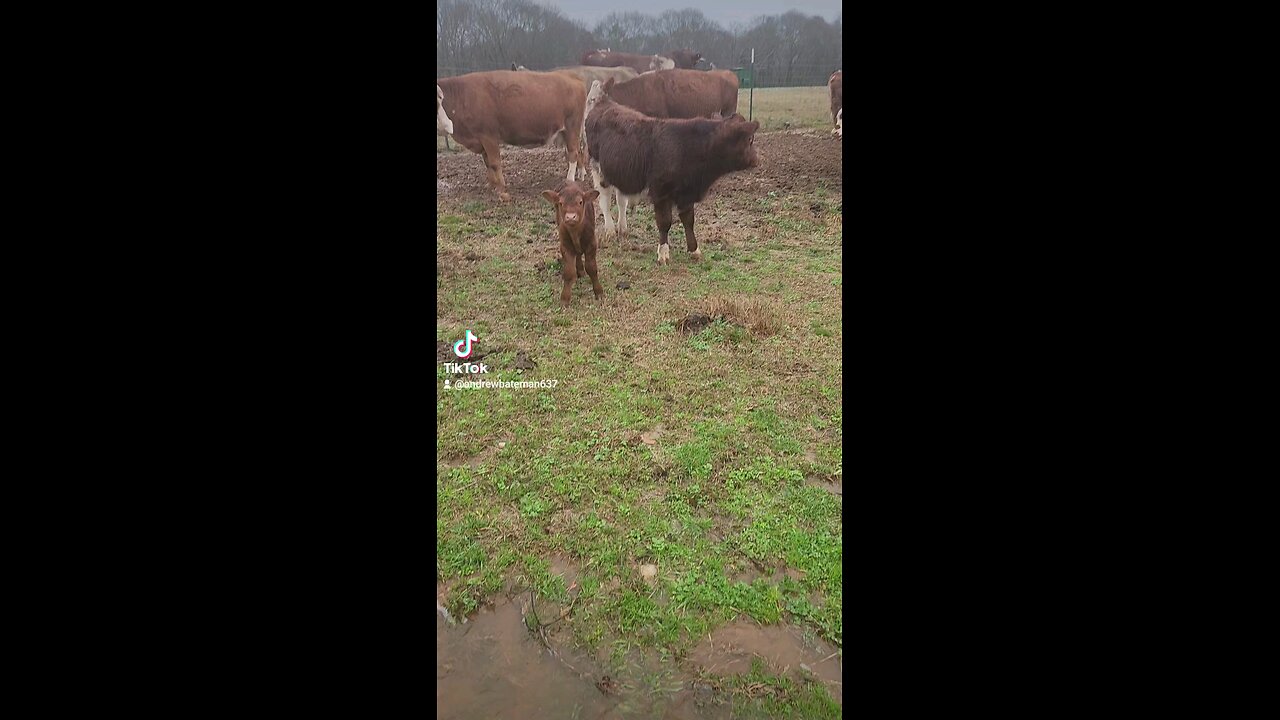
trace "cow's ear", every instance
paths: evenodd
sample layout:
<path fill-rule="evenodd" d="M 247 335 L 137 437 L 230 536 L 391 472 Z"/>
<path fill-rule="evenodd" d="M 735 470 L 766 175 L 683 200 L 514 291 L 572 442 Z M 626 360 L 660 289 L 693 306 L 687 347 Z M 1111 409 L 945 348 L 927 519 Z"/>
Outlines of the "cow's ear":
<path fill-rule="evenodd" d="M 598 190 L 594 189 L 587 191 L 584 195 L 584 199 L 588 202 L 594 201 L 598 198 L 600 194 Z"/>
<path fill-rule="evenodd" d="M 541 194 L 544 198 L 548 200 L 552 205 L 558 205 L 559 201 L 559 195 L 555 191 L 549 190 L 544 190 Z"/>

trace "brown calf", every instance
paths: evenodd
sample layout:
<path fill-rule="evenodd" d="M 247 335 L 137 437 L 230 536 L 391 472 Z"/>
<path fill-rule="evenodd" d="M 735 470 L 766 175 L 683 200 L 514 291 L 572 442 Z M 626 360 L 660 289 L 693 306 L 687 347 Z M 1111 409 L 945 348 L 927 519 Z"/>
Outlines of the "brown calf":
<path fill-rule="evenodd" d="M 596 254 L 597 249 L 594 224 L 595 218 L 594 201 L 599 197 L 599 191 L 593 189 L 585 192 L 577 182 L 567 182 L 558 191 L 546 190 L 541 195 L 555 206 L 561 253 L 563 287 L 561 295 L 562 307 L 567 308 L 570 302 L 573 282 L 579 277 L 589 273 L 596 301 L 603 300 L 603 289 L 598 277 Z"/>

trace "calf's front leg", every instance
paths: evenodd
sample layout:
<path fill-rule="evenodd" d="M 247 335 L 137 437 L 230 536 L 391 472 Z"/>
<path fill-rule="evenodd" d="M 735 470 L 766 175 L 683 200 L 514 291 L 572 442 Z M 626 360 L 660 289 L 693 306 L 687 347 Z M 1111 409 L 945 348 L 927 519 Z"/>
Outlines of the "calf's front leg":
<path fill-rule="evenodd" d="M 604 293 L 603 288 L 598 277 L 598 269 L 596 255 L 594 250 L 587 250 L 586 270 L 590 277 L 592 284 L 594 294 L 597 301 L 602 301 Z"/>
<path fill-rule="evenodd" d="M 699 260 L 703 257 L 694 232 L 694 205 L 689 207 L 680 209 L 679 216 L 685 230 L 686 238 L 687 250 L 691 253 L 694 260 Z"/>
<path fill-rule="evenodd" d="M 568 308 L 571 298 L 573 284 L 577 276 L 576 267 L 581 261 L 580 257 L 572 250 L 562 245 L 562 271 L 563 287 L 561 295 L 562 308 Z"/>
<path fill-rule="evenodd" d="M 655 218 L 659 232 L 658 264 L 668 264 L 670 260 L 670 251 L 668 243 L 669 229 L 673 222 L 672 213 L 672 202 L 668 201 L 654 201 Z"/>

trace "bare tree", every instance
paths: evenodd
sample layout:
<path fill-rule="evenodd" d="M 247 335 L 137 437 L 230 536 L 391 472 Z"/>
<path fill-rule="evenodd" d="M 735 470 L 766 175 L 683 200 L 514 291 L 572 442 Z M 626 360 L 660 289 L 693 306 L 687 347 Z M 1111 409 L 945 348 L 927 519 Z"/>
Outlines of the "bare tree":
<path fill-rule="evenodd" d="M 794 10 L 779 16 L 762 16 L 746 25 L 721 26 L 698 9 L 670 10 L 654 16 L 632 11 L 611 13 L 589 30 L 580 21 L 568 19 L 560 10 L 527 0 L 440 0 L 437 4 L 437 62 L 443 75 L 510 67 L 513 62 L 537 70 L 578 63 L 582 52 L 599 47 L 634 53 L 657 53 L 686 47 L 695 50 L 722 69 L 748 65 L 752 47 L 756 50 L 757 83 L 768 85 L 799 84 L 821 85 L 841 62 L 842 15 L 833 23 Z"/>

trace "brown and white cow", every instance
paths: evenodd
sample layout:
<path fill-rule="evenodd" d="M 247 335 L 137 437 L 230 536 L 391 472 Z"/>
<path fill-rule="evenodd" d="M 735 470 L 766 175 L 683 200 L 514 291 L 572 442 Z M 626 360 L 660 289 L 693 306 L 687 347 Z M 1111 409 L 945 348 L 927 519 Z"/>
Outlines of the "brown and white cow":
<path fill-rule="evenodd" d="M 624 83 L 614 83 L 612 89 L 605 82 L 605 91 L 616 101 L 652 117 L 675 118 L 711 117 L 717 111 L 725 118 L 737 113 L 739 84 L 736 74 L 730 71 L 671 70 L 659 73 L 644 74 Z"/>
<path fill-rule="evenodd" d="M 836 130 L 833 130 L 833 134 L 839 136 L 841 123 L 840 112 L 842 108 L 842 70 L 836 70 L 829 78 L 828 82 L 830 98 L 830 109 L 834 125 L 836 126 Z"/>
<path fill-rule="evenodd" d="M 442 106 L 443 92 L 441 88 L 437 83 L 437 135 L 452 135 L 454 131 L 454 125 Z"/>
<path fill-rule="evenodd" d="M 641 74 L 671 69 L 675 68 L 675 61 L 671 58 L 658 55 L 649 55 L 615 52 L 605 49 L 585 52 L 580 60 L 582 65 L 605 67 L 629 67 Z"/>
<path fill-rule="evenodd" d="M 598 301 L 603 299 L 603 289 L 599 280 L 596 255 L 597 249 L 595 234 L 595 212 L 594 201 L 600 195 L 598 190 L 586 190 L 577 183 L 571 181 L 560 187 L 558 191 L 546 190 L 541 195 L 556 207 L 556 218 L 561 252 L 563 288 L 561 294 L 562 307 L 568 308 L 571 298 L 572 285 L 575 279 L 589 274 L 595 297 Z"/>
<path fill-rule="evenodd" d="M 584 120 L 586 91 L 577 79 L 561 73 L 490 71 L 438 79 L 438 102 L 452 123 L 454 139 L 471 151 L 482 155 L 487 169 L 488 180 L 503 201 L 510 200 L 502 172 L 500 145 L 531 147 L 563 142 L 568 164 L 567 180 L 574 180 L 580 166 L 585 170 L 585 159 L 581 153 L 580 137 Z"/>
<path fill-rule="evenodd" d="M 634 197 L 646 192 L 653 203 L 659 232 L 658 264 L 670 263 L 668 233 L 672 222 L 672 207 L 676 207 L 685 230 L 687 249 L 696 261 L 702 256 L 694 231 L 695 204 L 703 200 L 713 184 L 725 174 L 752 168 L 759 162 L 753 140 L 760 123 L 750 122 L 738 114 L 722 119 L 662 119 L 648 116 L 614 101 L 607 86 L 588 116 L 586 123 L 589 155 L 605 218 L 606 234 L 613 231 L 608 201 L 610 192 L 626 197 Z"/>
<path fill-rule="evenodd" d="M 668 51 L 664 55 L 674 61 L 675 69 L 694 69 L 698 62 L 703 57 L 701 53 L 694 52 L 688 48 Z"/>

